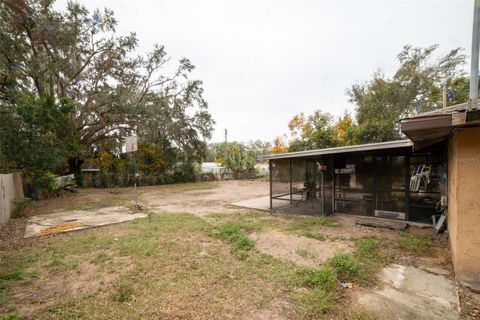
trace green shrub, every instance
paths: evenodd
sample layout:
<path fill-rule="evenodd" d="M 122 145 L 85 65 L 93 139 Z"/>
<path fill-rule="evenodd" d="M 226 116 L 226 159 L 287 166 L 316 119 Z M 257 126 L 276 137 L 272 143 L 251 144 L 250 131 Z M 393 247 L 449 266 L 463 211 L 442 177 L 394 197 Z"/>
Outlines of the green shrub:
<path fill-rule="evenodd" d="M 342 279 L 347 279 L 354 278 L 359 275 L 359 271 L 360 269 L 358 264 L 355 260 L 352 255 L 342 252 L 338 252 L 332 257 L 328 260 L 327 265 L 331 267 L 336 270 L 336 271 Z"/>
<path fill-rule="evenodd" d="M 55 180 L 56 176 L 52 172 L 39 170 L 40 171 L 28 172 L 26 174 L 27 178 L 27 182 L 26 186 L 28 195 L 32 197 L 33 199 L 38 200 L 44 197 L 49 197 L 54 195 L 58 190 L 57 185 Z"/>
<path fill-rule="evenodd" d="M 25 197 L 17 197 L 12 201 L 13 205 L 12 218 L 16 218 L 23 217 L 25 214 L 25 210 L 31 206 L 31 198 Z"/>

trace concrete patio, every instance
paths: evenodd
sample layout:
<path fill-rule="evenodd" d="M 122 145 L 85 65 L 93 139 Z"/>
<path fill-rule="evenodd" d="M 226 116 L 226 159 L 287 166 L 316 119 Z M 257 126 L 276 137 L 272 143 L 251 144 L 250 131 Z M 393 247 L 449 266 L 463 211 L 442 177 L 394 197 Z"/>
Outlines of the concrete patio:
<path fill-rule="evenodd" d="M 130 209 L 125 207 L 118 206 L 116 207 L 108 207 L 95 210 L 75 210 L 35 216 L 28 221 L 25 231 L 24 238 L 46 235 L 50 235 L 102 226 L 119 223 L 132 220 L 138 218 L 144 218 L 148 215 L 141 213 L 132 214 Z"/>

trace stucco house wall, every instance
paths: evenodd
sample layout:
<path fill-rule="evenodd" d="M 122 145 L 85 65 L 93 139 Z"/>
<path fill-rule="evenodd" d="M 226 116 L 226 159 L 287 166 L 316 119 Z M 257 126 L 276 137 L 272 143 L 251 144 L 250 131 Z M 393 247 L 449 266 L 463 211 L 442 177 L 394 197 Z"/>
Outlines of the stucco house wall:
<path fill-rule="evenodd" d="M 448 182 L 448 228 L 452 253 L 452 259 L 457 279 L 463 285 L 475 290 L 480 290 L 480 167 L 480 127 L 457 129 L 449 141 L 448 170 L 449 177 Z"/>

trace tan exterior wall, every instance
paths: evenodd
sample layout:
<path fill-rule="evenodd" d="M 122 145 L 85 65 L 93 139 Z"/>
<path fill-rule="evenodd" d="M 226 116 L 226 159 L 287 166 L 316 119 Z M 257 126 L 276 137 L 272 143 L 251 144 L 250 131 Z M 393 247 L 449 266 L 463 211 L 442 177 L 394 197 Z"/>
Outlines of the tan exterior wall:
<path fill-rule="evenodd" d="M 480 127 L 460 129 L 456 131 L 450 141 L 448 160 L 448 227 L 454 267 L 457 279 L 461 284 L 480 291 Z"/>

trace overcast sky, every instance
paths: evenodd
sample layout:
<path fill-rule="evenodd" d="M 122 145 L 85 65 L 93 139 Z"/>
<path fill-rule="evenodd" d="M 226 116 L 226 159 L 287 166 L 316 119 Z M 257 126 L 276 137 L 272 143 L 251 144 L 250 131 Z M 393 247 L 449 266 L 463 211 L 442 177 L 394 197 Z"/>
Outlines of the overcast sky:
<path fill-rule="evenodd" d="M 117 31 L 121 34 L 136 32 L 140 41 L 139 53 L 149 51 L 155 43 L 163 44 L 172 59 L 189 58 L 196 67 L 194 77 L 204 81 L 205 97 L 216 123 L 212 141 L 223 140 L 224 128 L 228 128 L 229 140 L 245 141 L 260 139 L 270 141 L 288 131 L 287 124 L 293 115 L 302 112 L 308 114 L 319 108 L 339 117 L 345 110 L 354 110 L 348 102 L 344 91 L 354 83 L 368 80 L 376 69 L 390 76 L 398 65 L 395 57 L 406 43 L 416 46 L 440 45 L 439 53 L 443 54 L 456 47 L 464 47 L 469 56 L 473 13 L 473 1 L 378 1 L 234 0 L 79 0 L 90 9 L 107 7 L 113 9 L 119 22 Z M 59 0 L 56 6 L 63 7 L 67 1 Z"/>

